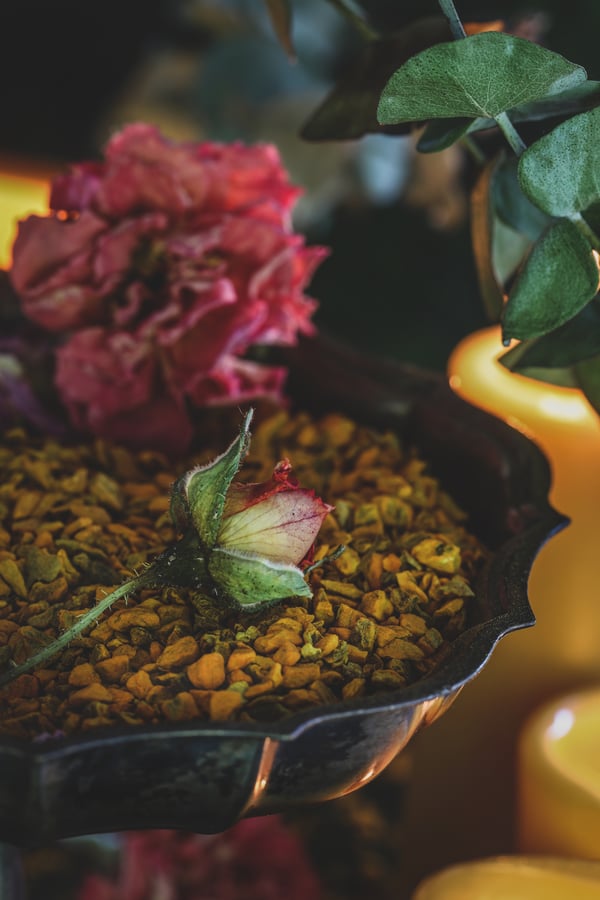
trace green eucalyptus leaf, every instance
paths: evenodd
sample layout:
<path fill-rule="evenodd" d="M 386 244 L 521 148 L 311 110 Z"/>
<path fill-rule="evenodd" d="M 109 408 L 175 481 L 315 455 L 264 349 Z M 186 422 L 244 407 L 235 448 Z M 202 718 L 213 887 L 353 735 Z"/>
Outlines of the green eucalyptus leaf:
<path fill-rule="evenodd" d="M 578 383 L 586 398 L 595 411 L 600 414 L 600 356 L 597 356 L 579 363 L 575 367 L 575 373 Z"/>
<path fill-rule="evenodd" d="M 323 102 L 312 114 L 301 130 L 301 136 L 309 141 L 357 139 L 368 133 L 403 133 L 409 130 L 408 126 L 385 128 L 377 121 L 377 102 L 383 88 L 390 76 L 402 62 L 427 47 L 450 39 L 450 28 L 443 17 L 427 17 L 414 22 L 402 30 L 387 37 L 369 42 L 348 72 L 333 89 Z"/>
<path fill-rule="evenodd" d="M 600 82 L 587 80 L 580 83 L 574 87 L 556 94 L 551 94 L 541 99 L 519 105 L 506 111 L 513 124 L 528 123 L 545 120 L 551 118 L 562 118 L 569 117 L 600 105 Z M 494 119 L 484 118 L 475 119 L 470 128 L 470 132 L 476 132 L 494 127 Z"/>
<path fill-rule="evenodd" d="M 215 548 L 211 554 L 208 564 L 209 572 L 218 590 L 243 607 L 250 608 L 292 597 L 305 596 L 310 597 L 312 593 L 301 570 L 294 566 L 249 556 L 230 550 Z"/>
<path fill-rule="evenodd" d="M 572 116 L 600 105 L 600 81 L 587 80 L 565 91 L 547 96 L 529 103 L 522 104 L 508 111 L 512 123 L 540 121 L 548 118 Z"/>
<path fill-rule="evenodd" d="M 495 215 L 493 224 L 492 247 L 492 262 L 497 281 L 504 287 L 514 275 L 531 249 L 532 242 L 523 234 L 507 226 Z"/>
<path fill-rule="evenodd" d="M 238 470 L 247 450 L 250 438 L 249 426 L 253 415 L 253 409 L 247 413 L 239 435 L 224 453 L 212 462 L 204 466 L 198 466 L 181 477 L 174 485 L 171 501 L 171 514 L 176 526 L 187 516 L 188 523 L 193 525 L 204 549 L 209 550 L 214 546 L 220 527 L 227 492 Z"/>
<path fill-rule="evenodd" d="M 549 227 L 533 247 L 511 291 L 503 316 L 503 338 L 524 340 L 548 333 L 559 327 L 578 313 L 594 296 L 598 289 L 598 268 L 587 241 L 572 222 L 567 219 L 559 219 Z"/>
<path fill-rule="evenodd" d="M 493 201 L 495 210 L 499 218 L 507 225 L 515 230 L 523 233 L 531 240 L 536 241 L 551 222 L 549 216 L 532 203 L 524 193 L 519 182 L 518 173 L 518 160 L 512 156 L 505 159 L 495 172 L 493 182 Z"/>
<path fill-rule="evenodd" d="M 541 209 L 553 216 L 568 217 L 582 212 L 600 200 L 600 168 L 598 164 L 598 147 L 600 143 L 600 106 L 578 115 L 562 123 L 527 149 L 520 158 L 518 172 L 520 182 L 525 193 Z"/>
<path fill-rule="evenodd" d="M 541 367 L 521 365 L 512 355 L 517 353 L 523 345 L 521 344 L 499 357 L 498 360 L 505 368 L 522 376 L 556 386 L 573 388 L 578 386 L 573 367 Z"/>
<path fill-rule="evenodd" d="M 292 27 L 292 8 L 290 0 L 264 0 L 270 18 L 277 38 L 290 60 L 295 61 L 296 57 L 291 35 Z"/>
<path fill-rule="evenodd" d="M 487 163 L 479 177 L 471 194 L 471 236 L 480 291 L 486 313 L 491 321 L 498 321 L 505 301 L 501 286 L 498 282 L 492 260 L 493 236 L 493 210 L 491 200 L 491 186 L 496 169 L 502 160 L 499 156 Z"/>
<path fill-rule="evenodd" d="M 452 117 L 486 117 L 494 119 L 514 106 L 567 90 L 586 79 L 585 70 L 559 55 L 526 40 L 497 32 L 484 32 L 460 40 L 434 46 L 411 58 L 392 76 L 383 91 L 378 108 L 378 120 L 384 124 Z"/>
<path fill-rule="evenodd" d="M 527 369 L 554 368 L 565 368 L 589 358 L 600 354 L 600 302 L 594 300 L 589 303 L 573 318 L 557 329 L 536 339 L 524 342 L 509 350 L 501 359 L 504 365 L 511 370 L 520 372 Z"/>
<path fill-rule="evenodd" d="M 424 153 L 438 152 L 450 146 L 467 134 L 471 127 L 473 121 L 469 118 L 450 118 L 446 119 L 438 119 L 428 122 L 417 144 L 417 151 Z"/>

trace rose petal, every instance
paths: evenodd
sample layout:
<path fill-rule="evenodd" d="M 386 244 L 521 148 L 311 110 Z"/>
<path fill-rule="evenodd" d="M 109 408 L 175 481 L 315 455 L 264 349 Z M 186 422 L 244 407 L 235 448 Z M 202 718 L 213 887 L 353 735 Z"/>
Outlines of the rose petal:
<path fill-rule="evenodd" d="M 81 211 L 92 208 L 94 199 L 101 181 L 104 171 L 104 165 L 95 161 L 73 165 L 67 173 L 59 175 L 52 182 L 50 201 L 50 208 L 54 210 L 71 211 Z"/>
<path fill-rule="evenodd" d="M 200 407 L 227 404 L 239 404 L 259 398 L 270 400 L 280 405 L 284 403 L 282 392 L 288 370 L 282 367 L 267 366 L 229 356 L 221 358 L 216 366 L 206 373 L 196 373 L 186 384 L 185 391 L 195 405 Z"/>
<path fill-rule="evenodd" d="M 262 144 L 246 146 L 238 142 L 227 144 L 217 144 L 208 142 L 198 146 L 197 153 L 207 171 L 205 204 L 207 209 L 223 211 L 251 207 L 269 197 L 272 209 L 279 208 L 285 215 L 292 208 L 301 191 L 289 183 L 277 149 L 274 145 Z"/>
<path fill-rule="evenodd" d="M 65 221 L 52 217 L 31 216 L 20 223 L 13 250 L 13 263 L 10 272 L 11 282 L 22 299 L 26 315 L 49 330 L 59 331 L 94 321 L 98 311 L 96 292 L 92 285 L 92 263 L 95 239 L 106 229 L 105 223 L 90 213 L 83 213 L 78 219 Z"/>
<path fill-rule="evenodd" d="M 176 219 L 202 202 L 206 188 L 206 174 L 204 166 L 190 152 L 189 145 L 169 141 L 162 136 L 156 127 L 141 123 L 136 123 L 126 127 L 112 138 L 105 150 L 106 165 L 103 179 L 96 192 L 96 203 L 102 212 L 112 217 L 122 217 L 145 211 L 163 211 Z"/>
<path fill-rule="evenodd" d="M 282 491 L 297 490 L 299 486 L 297 478 L 292 475 L 292 465 L 288 459 L 284 459 L 275 466 L 272 478 L 268 481 L 257 483 L 232 483 L 227 496 L 224 511 L 224 518 L 237 514 L 248 507 L 263 501 L 274 494 Z"/>
<path fill-rule="evenodd" d="M 310 491 L 299 489 L 275 493 L 259 503 L 254 504 L 233 515 L 223 519 L 218 538 L 218 545 L 223 548 L 256 555 L 274 561 L 291 564 L 299 564 L 310 550 L 326 515 L 333 509 Z"/>
<path fill-rule="evenodd" d="M 140 406 L 151 399 L 154 370 L 156 363 L 148 349 L 139 344 L 126 332 L 106 333 L 103 329 L 93 328 L 78 332 L 57 351 L 57 366 L 55 379 L 63 400 L 72 411 L 79 410 L 75 417 L 78 422 L 101 421 L 104 417 Z"/>

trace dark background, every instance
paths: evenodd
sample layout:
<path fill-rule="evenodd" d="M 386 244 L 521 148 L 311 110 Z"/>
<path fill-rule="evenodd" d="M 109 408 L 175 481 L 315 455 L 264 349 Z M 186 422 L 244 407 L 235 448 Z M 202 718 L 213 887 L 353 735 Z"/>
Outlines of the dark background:
<path fill-rule="evenodd" d="M 98 122 L 105 119 L 136 67 L 169 47 L 203 55 L 217 40 L 228 40 L 197 23 L 190 14 L 191 3 L 180 0 L 85 0 L 6 0 L 0 11 L 0 82 L 2 89 L 0 124 L 0 157 L 60 164 L 98 154 Z M 317 324 L 371 352 L 394 356 L 442 370 L 451 349 L 466 333 L 487 324 L 479 300 L 471 257 L 467 222 L 447 232 L 433 229 L 426 216 L 397 201 L 386 204 L 341 204 L 322 220 L 307 227 L 308 240 L 329 244 L 334 251 L 315 277 L 311 292 L 321 301 Z M 531 10 L 544 10 L 550 20 L 545 45 L 587 68 L 590 78 L 599 78 L 598 37 L 600 30 L 600 3 L 596 0 L 554 0 L 542 3 L 504 2 L 462 2 L 456 3 L 464 20 L 506 18 Z M 373 24 L 402 25 L 422 15 L 438 13 L 436 0 L 371 0 L 362 4 L 369 10 Z M 331 78 L 349 62 L 343 53 L 333 56 Z M 465 191 L 469 188 L 472 174 L 467 163 L 464 174 Z"/>

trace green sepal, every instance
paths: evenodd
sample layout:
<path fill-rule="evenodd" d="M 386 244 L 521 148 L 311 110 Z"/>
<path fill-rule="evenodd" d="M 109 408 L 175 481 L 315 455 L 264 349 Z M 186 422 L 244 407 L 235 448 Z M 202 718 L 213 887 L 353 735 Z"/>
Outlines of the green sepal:
<path fill-rule="evenodd" d="M 382 93 L 378 108 L 378 121 L 387 124 L 451 117 L 496 118 L 517 105 L 562 92 L 586 80 L 585 70 L 555 53 L 526 40 L 497 32 L 484 32 L 460 40 L 433 46 L 414 56 L 392 75 Z"/>
<path fill-rule="evenodd" d="M 171 513 L 175 526 L 181 532 L 185 532 L 191 525 L 195 528 L 202 546 L 206 552 L 214 546 L 220 528 L 227 492 L 247 451 L 250 439 L 249 428 L 253 414 L 252 408 L 247 414 L 239 435 L 224 453 L 205 466 L 199 466 L 186 473 L 175 483 L 171 499 Z"/>
<path fill-rule="evenodd" d="M 273 562 L 219 548 L 215 548 L 209 558 L 208 569 L 218 591 L 241 606 L 248 608 L 258 607 L 263 604 L 298 596 L 311 597 L 312 593 L 300 569 L 292 565 Z"/>
<path fill-rule="evenodd" d="M 206 563 L 198 536 L 193 531 L 188 531 L 180 541 L 163 551 L 151 564 L 144 574 L 146 584 L 154 588 L 169 587 L 189 588 L 195 590 L 206 589 L 210 582 Z"/>
<path fill-rule="evenodd" d="M 598 289 L 598 268 L 587 240 L 570 220 L 563 218 L 553 223 L 534 245 L 519 274 L 504 310 L 502 325 L 504 341 L 515 338 L 525 340 L 551 332 L 572 318 L 594 297 Z"/>

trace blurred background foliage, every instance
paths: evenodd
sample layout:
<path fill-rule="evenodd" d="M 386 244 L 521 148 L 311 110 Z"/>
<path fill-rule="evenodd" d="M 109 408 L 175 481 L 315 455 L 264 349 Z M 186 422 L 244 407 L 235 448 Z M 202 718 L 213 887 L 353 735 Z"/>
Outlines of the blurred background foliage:
<path fill-rule="evenodd" d="M 0 129 L 0 158 L 60 166 L 70 161 L 95 156 L 111 131 L 134 119 L 156 123 L 169 137 L 216 140 L 273 141 L 279 147 L 293 180 L 307 191 L 297 210 L 296 225 L 311 242 L 328 243 L 333 252 L 314 278 L 311 293 L 321 301 L 316 321 L 321 328 L 371 352 L 442 370 L 452 348 L 463 336 L 487 323 L 477 289 L 468 226 L 467 194 L 477 173 L 472 158 L 456 147 L 435 155 L 416 155 L 414 137 L 373 134 L 354 141 L 307 142 L 298 133 L 337 81 L 352 73 L 364 39 L 327 0 L 291 0 L 296 61 L 292 63 L 277 40 L 263 0 L 108 0 L 95 4 L 71 0 L 13 0 L 0 9 L 0 74 L 4 88 Z M 544 0 L 539 2 L 458 0 L 457 7 L 464 22 L 503 19 L 508 27 L 532 28 L 540 42 L 587 68 L 590 78 L 600 79 L 597 46 L 600 21 L 599 0 Z M 440 13 L 435 0 L 348 0 L 383 37 L 423 17 Z"/>

